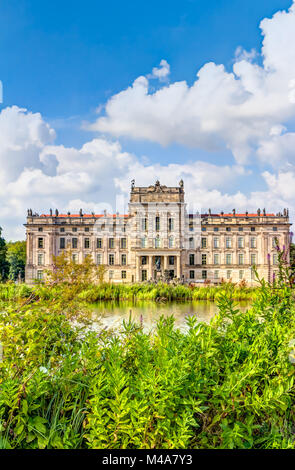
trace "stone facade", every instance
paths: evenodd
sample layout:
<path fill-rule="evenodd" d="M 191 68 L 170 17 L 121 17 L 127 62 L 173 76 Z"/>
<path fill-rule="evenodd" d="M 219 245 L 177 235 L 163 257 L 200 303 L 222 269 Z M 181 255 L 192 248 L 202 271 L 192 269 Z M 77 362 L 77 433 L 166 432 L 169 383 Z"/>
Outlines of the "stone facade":
<path fill-rule="evenodd" d="M 284 209 L 283 213 L 273 214 L 258 210 L 256 214 L 250 213 L 239 214 L 234 211 L 229 214 L 222 213 L 212 214 L 210 210 L 205 214 L 189 214 L 186 209 L 183 180 L 177 187 L 162 186 L 159 181 L 148 187 L 136 187 L 132 180 L 128 214 L 83 214 L 82 210 L 77 214 L 59 214 L 58 209 L 53 213 L 39 215 L 28 210 L 26 227 L 27 233 L 27 251 L 26 282 L 31 283 L 43 277 L 43 271 L 53 267 L 53 256 L 61 253 L 64 248 L 71 247 L 75 262 L 81 262 L 86 255 L 91 255 L 95 263 L 105 265 L 107 269 L 105 279 L 114 282 L 140 282 L 148 280 L 177 278 L 186 282 L 202 283 L 209 279 L 211 283 L 218 283 L 223 279 L 238 282 L 244 279 L 250 285 L 255 284 L 252 265 L 256 266 L 260 277 L 270 280 L 277 269 L 277 252 L 275 246 L 275 238 L 280 246 L 289 247 L 290 227 L 288 210 Z"/>

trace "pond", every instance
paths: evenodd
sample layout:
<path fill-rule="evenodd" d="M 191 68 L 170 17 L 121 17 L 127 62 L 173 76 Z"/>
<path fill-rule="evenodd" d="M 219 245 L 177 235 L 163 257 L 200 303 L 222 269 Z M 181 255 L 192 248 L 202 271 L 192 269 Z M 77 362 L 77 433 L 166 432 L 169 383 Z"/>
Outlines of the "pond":
<path fill-rule="evenodd" d="M 216 303 L 212 301 L 199 301 L 173 302 L 166 302 L 144 301 L 131 302 L 125 301 L 120 302 L 110 301 L 103 301 L 96 303 L 91 306 L 93 313 L 93 319 L 99 321 L 100 326 L 110 328 L 119 328 L 122 324 L 123 320 L 128 320 L 130 315 L 138 324 L 142 320 L 144 331 L 150 331 L 154 329 L 161 315 L 168 316 L 173 315 L 175 319 L 175 325 L 181 329 L 186 327 L 186 317 L 194 315 L 201 321 L 209 323 L 212 317 L 219 311 Z M 249 302 L 235 302 L 235 304 L 244 312 L 249 306 Z"/>

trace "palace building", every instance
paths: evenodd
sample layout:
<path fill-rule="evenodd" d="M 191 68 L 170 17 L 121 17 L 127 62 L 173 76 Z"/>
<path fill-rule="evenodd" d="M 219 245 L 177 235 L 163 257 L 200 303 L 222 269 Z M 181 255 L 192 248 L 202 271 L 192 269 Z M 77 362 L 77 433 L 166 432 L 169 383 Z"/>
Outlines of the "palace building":
<path fill-rule="evenodd" d="M 43 279 L 44 270 L 53 268 L 54 257 L 70 246 L 74 262 L 79 263 L 89 254 L 95 263 L 105 265 L 106 269 L 105 280 L 113 282 L 142 282 L 152 280 L 162 280 L 177 279 L 184 282 L 201 283 L 207 282 L 218 283 L 223 279 L 237 282 L 244 280 L 251 285 L 255 284 L 253 266 L 256 266 L 259 276 L 269 280 L 278 269 L 276 243 L 289 251 L 290 237 L 290 227 L 288 210 L 275 214 L 258 209 L 256 213 L 238 213 L 234 210 L 230 213 L 212 213 L 210 208 L 206 214 L 188 213 L 184 197 L 184 185 L 182 180 L 177 187 L 162 186 L 159 181 L 149 187 L 137 187 L 132 180 L 128 214 L 84 214 L 81 209 L 78 214 L 60 214 L 58 210 L 39 215 L 28 210 L 26 227 L 27 237 L 27 251 L 26 282 L 32 283 L 36 279 Z"/>

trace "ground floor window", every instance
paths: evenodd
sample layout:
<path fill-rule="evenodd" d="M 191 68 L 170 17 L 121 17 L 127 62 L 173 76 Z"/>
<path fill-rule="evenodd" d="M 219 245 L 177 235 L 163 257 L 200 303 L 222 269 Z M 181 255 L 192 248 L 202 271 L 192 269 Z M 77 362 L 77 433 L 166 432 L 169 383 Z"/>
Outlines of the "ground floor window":
<path fill-rule="evenodd" d="M 77 253 L 73 253 L 72 255 L 72 259 L 74 263 L 77 263 L 78 261 L 78 254 Z"/>
<path fill-rule="evenodd" d="M 122 279 L 126 279 L 126 271 L 124 270 L 122 271 L 121 272 L 121 277 Z"/>
<path fill-rule="evenodd" d="M 109 265 L 114 265 L 114 254 L 110 254 L 109 257 Z"/>
<path fill-rule="evenodd" d="M 218 279 L 219 277 L 219 272 L 220 271 L 216 270 L 214 272 L 214 279 Z"/>
<path fill-rule="evenodd" d="M 37 279 L 39 280 L 43 279 L 43 271 L 39 270 L 37 272 Z"/>
<path fill-rule="evenodd" d="M 175 262 L 174 256 L 169 256 L 168 261 L 169 259 L 169 265 L 174 265 L 174 261 Z"/>
<path fill-rule="evenodd" d="M 241 270 L 239 272 L 239 279 L 242 280 L 244 276 L 244 272 L 245 271 Z"/>
<path fill-rule="evenodd" d="M 231 272 L 232 271 L 228 270 L 227 269 L 226 276 L 228 280 L 231 279 Z"/>
<path fill-rule="evenodd" d="M 102 264 L 102 254 L 97 254 L 97 264 L 100 265 Z"/>
<path fill-rule="evenodd" d="M 195 277 L 195 271 L 194 270 L 190 270 L 189 274 L 189 278 L 192 279 L 196 278 Z"/>
<path fill-rule="evenodd" d="M 113 279 L 114 275 L 114 271 L 109 271 L 109 279 Z"/>
<path fill-rule="evenodd" d="M 142 281 L 146 281 L 147 279 L 147 270 L 142 270 Z"/>
<path fill-rule="evenodd" d="M 141 259 L 141 264 L 143 265 L 147 265 L 147 256 L 142 256 Z"/>
<path fill-rule="evenodd" d="M 206 270 L 202 270 L 202 279 L 207 279 L 207 271 Z"/>
<path fill-rule="evenodd" d="M 121 261 L 122 266 L 125 266 L 127 263 L 127 258 L 126 254 L 122 254 Z"/>

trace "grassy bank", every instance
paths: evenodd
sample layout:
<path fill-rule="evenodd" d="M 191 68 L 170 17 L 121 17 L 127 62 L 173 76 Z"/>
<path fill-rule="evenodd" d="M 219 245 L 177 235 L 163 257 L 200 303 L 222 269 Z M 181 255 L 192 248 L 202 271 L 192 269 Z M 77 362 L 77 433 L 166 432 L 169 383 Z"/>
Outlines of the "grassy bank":
<path fill-rule="evenodd" d="M 250 300 L 255 298 L 258 288 L 253 288 L 226 283 L 219 286 L 190 287 L 185 285 L 172 285 L 163 283 L 153 284 L 133 284 L 129 285 L 123 284 L 118 284 L 105 283 L 98 285 L 91 285 L 86 288 L 81 288 L 77 294 L 78 299 L 88 302 L 95 302 L 103 300 L 144 300 L 167 301 L 177 300 L 181 301 L 188 300 L 216 300 L 225 293 L 234 300 Z M 18 300 L 27 298 L 32 295 L 44 300 L 52 299 L 59 295 L 59 291 L 53 287 L 42 285 L 31 287 L 24 285 L 7 284 L 0 284 L 0 300 L 5 301 Z"/>
<path fill-rule="evenodd" d="M 0 447 L 7 448 L 295 448 L 294 427 L 294 404 L 295 398 L 294 377 L 295 310 L 293 289 L 285 286 L 262 286 L 248 311 L 241 313 L 234 305 L 229 292 L 219 292 L 219 313 L 209 324 L 199 323 L 196 318 L 190 318 L 188 333 L 183 333 L 174 327 L 173 318 L 161 318 L 155 333 L 146 335 L 140 326 L 131 322 L 123 324 L 118 334 L 106 331 L 93 332 L 73 326 L 69 319 L 74 306 L 68 303 L 63 306 L 55 301 L 37 299 L 21 306 L 9 301 L 0 315 L 0 341 L 3 347 L 3 360 L 0 364 Z"/>

